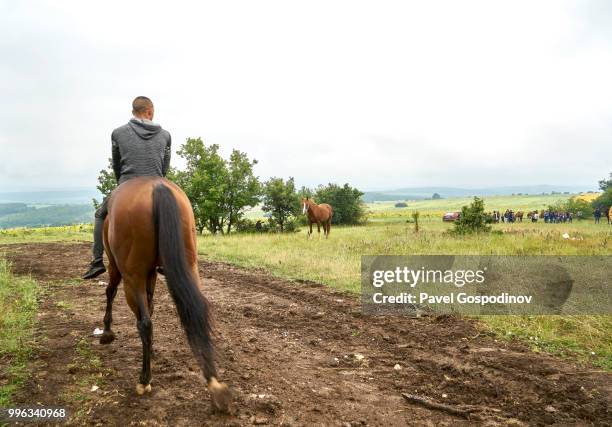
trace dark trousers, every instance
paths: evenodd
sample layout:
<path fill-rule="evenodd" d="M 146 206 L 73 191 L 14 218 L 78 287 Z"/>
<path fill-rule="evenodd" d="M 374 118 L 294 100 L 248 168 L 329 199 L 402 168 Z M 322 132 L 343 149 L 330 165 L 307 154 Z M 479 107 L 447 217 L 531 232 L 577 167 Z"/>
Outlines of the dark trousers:
<path fill-rule="evenodd" d="M 94 232 L 93 257 L 93 262 L 102 262 L 103 258 L 104 247 L 103 240 L 103 232 L 104 222 L 106 217 L 108 213 L 108 198 L 104 198 L 103 202 L 99 206 L 95 213 Z"/>

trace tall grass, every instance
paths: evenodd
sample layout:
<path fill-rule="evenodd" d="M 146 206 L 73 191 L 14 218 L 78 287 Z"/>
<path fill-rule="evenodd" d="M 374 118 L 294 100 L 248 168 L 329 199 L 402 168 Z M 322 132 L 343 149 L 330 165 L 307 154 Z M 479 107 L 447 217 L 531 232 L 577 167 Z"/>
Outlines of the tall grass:
<path fill-rule="evenodd" d="M 30 278 L 13 276 L 10 271 L 8 262 L 0 257 L 0 362 L 2 366 L 2 371 L 7 375 L 7 380 L 0 384 L 0 407 L 10 404 L 12 395 L 27 377 L 26 365 L 31 353 L 33 346 L 32 336 L 37 308 L 37 284 Z"/>
<path fill-rule="evenodd" d="M 359 227 L 332 227 L 330 238 L 318 240 L 316 232 L 313 240 L 307 241 L 305 231 L 289 234 L 248 234 L 224 236 L 199 236 L 200 253 L 210 258 L 229 261 L 246 267 L 263 267 L 275 274 L 293 278 L 317 280 L 343 290 L 358 292 L 360 284 L 360 260 L 362 255 L 597 255 L 612 255 L 612 227 L 603 224 L 597 225 L 585 221 L 566 224 L 523 223 L 494 225 L 492 233 L 458 236 L 449 234 L 451 225 L 425 218 L 420 220 L 420 231 L 415 234 L 413 224 L 403 222 L 375 223 Z M 562 239 L 563 233 L 568 233 L 571 239 Z"/>

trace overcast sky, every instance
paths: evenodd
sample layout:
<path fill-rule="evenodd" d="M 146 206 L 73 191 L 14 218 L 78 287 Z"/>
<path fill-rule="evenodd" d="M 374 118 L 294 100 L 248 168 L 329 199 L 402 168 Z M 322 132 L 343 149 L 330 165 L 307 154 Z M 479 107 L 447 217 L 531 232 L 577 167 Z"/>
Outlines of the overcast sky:
<path fill-rule="evenodd" d="M 131 100 L 138 95 L 150 96 L 156 105 L 156 121 L 171 132 L 175 150 L 189 137 L 202 137 L 207 144 L 218 143 L 226 154 L 236 147 L 260 161 L 255 170 L 260 178 L 294 176 L 300 185 L 345 181 L 366 190 L 431 185 L 475 187 L 524 184 L 574 184 L 592 186 L 612 170 L 612 1 L 366 1 L 289 1 L 159 2 L 20 1 L 0 0 L 0 191 L 28 188 L 93 187 L 110 154 L 110 132 L 131 118 Z"/>

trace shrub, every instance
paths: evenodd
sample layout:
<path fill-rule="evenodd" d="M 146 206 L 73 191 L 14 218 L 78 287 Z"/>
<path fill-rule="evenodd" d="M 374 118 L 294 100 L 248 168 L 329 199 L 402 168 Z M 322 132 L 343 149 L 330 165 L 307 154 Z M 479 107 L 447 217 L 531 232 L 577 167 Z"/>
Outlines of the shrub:
<path fill-rule="evenodd" d="M 420 212 L 418 211 L 414 211 L 411 215 L 415 225 L 415 232 L 418 232 L 419 230 L 419 222 Z"/>
<path fill-rule="evenodd" d="M 468 234 L 480 232 L 488 232 L 491 230 L 491 226 L 487 224 L 487 216 L 484 210 L 484 204 L 483 200 L 475 196 L 473 202 L 468 206 L 463 206 L 460 217 L 454 224 L 456 228 L 452 231 L 457 234 Z"/>
<path fill-rule="evenodd" d="M 286 181 L 281 178 L 270 178 L 264 185 L 262 210 L 270 214 L 269 223 L 273 228 L 278 225 L 282 233 L 287 227 L 300 212 L 300 202 L 299 197 L 296 191 L 293 176 Z"/>
<path fill-rule="evenodd" d="M 326 203 L 331 205 L 333 209 L 333 215 L 332 222 L 335 224 L 356 225 L 364 222 L 365 218 L 365 211 L 363 202 L 361 198 L 364 193 L 357 189 L 351 187 L 347 184 L 340 186 L 336 184 L 328 184 L 326 187 L 320 186 L 315 193 L 314 200 L 317 204 Z"/>

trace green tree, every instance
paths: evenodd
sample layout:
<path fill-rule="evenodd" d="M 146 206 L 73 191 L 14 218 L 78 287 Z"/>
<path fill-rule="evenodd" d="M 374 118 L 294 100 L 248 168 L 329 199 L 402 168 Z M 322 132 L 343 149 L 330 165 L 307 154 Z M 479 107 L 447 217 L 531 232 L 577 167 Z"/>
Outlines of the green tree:
<path fill-rule="evenodd" d="M 600 180 L 598 183 L 600 189 L 605 192 L 609 189 L 612 188 L 612 171 L 607 179 Z"/>
<path fill-rule="evenodd" d="M 603 212 L 607 213 L 612 206 L 612 171 L 608 177 L 610 178 L 600 180 L 598 183 L 600 189 L 604 192 L 598 197 L 592 201 L 591 206 L 593 210 L 598 209 L 603 213 Z"/>
<path fill-rule="evenodd" d="M 441 197 L 439 193 L 433 193 L 432 198 L 432 200 L 436 200 L 441 199 Z"/>
<path fill-rule="evenodd" d="M 298 193 L 299 197 L 302 198 L 312 198 L 314 194 L 313 190 L 305 186 L 302 186 Z"/>
<path fill-rule="evenodd" d="M 298 215 L 300 207 L 300 200 L 295 188 L 294 178 L 292 177 L 285 182 L 282 178 L 272 178 L 264 184 L 263 193 L 263 202 L 262 211 L 271 213 L 271 222 L 277 223 L 283 233 L 288 222 L 294 217 Z"/>
<path fill-rule="evenodd" d="M 357 189 L 350 187 L 347 183 L 342 186 L 330 183 L 326 186 L 319 186 L 313 198 L 317 204 L 326 203 L 331 205 L 333 209 L 332 223 L 339 224 L 355 225 L 363 222 L 365 217 L 365 211 L 364 204 L 361 198 L 364 193 Z"/>
<path fill-rule="evenodd" d="M 576 197 L 572 197 L 564 201 L 560 201 L 552 205 L 549 205 L 548 210 L 552 211 L 565 212 L 571 212 L 576 218 L 578 212 L 582 212 L 582 217 L 585 218 L 590 217 L 593 213 L 593 208 L 592 204 L 585 200 Z"/>
<path fill-rule="evenodd" d="M 597 198 L 591 204 L 593 209 L 598 209 L 603 212 L 608 212 L 612 204 L 612 187 L 610 187 L 606 190 Z"/>
<path fill-rule="evenodd" d="M 180 148 L 177 154 L 186 160 L 186 169 L 173 172 L 175 182 L 184 190 L 192 205 L 194 212 L 196 227 L 201 234 L 206 228 L 212 233 L 223 232 L 223 227 L 228 214 L 225 199 L 228 183 L 228 171 L 224 160 L 219 153 L 219 146 L 215 144 L 206 147 L 200 138 L 189 138 Z"/>
<path fill-rule="evenodd" d="M 491 230 L 491 226 L 487 224 L 487 216 L 484 210 L 484 201 L 475 196 L 473 202 L 468 206 L 463 206 L 461 212 L 460 218 L 454 222 L 455 228 L 453 232 L 457 234 L 467 234 L 479 232 L 488 232 Z"/>
<path fill-rule="evenodd" d="M 117 187 L 117 183 L 112 166 L 112 160 L 113 159 L 109 158 L 107 168 L 103 170 L 101 170 L 97 179 L 99 184 L 96 187 L 101 194 L 102 194 L 104 198 L 108 197 L 113 190 Z M 100 204 L 97 199 L 93 198 L 92 201 L 95 209 L 97 210 Z"/>
<path fill-rule="evenodd" d="M 258 179 L 253 173 L 253 166 L 257 164 L 257 160 L 250 160 L 245 153 L 234 149 L 227 165 L 228 170 L 225 199 L 227 215 L 227 233 L 229 234 L 233 225 L 237 223 L 243 216 L 246 208 L 254 206 L 259 202 L 259 198 L 261 191 L 261 185 Z"/>

